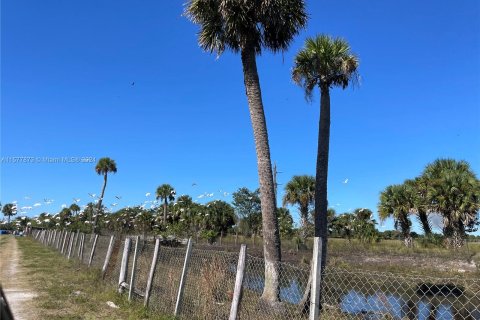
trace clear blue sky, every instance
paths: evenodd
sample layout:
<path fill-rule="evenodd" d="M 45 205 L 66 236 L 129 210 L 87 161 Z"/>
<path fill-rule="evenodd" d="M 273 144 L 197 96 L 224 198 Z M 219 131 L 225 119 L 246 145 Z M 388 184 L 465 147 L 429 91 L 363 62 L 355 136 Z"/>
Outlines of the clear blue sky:
<path fill-rule="evenodd" d="M 199 48 L 196 37 L 197 27 L 182 16 L 183 1 L 65 1 L 3 0 L 1 4 L 1 157 L 111 157 L 117 161 L 118 173 L 110 177 L 104 204 L 118 203 L 118 207 L 139 204 L 162 183 L 169 183 L 177 189 L 177 194 L 189 194 L 195 199 L 203 193 L 215 193 L 211 199 L 232 200 L 219 192 L 231 192 L 243 186 L 253 189 L 258 186 L 255 151 L 239 56 L 227 52 L 218 59 Z M 340 213 L 359 207 L 367 207 L 375 211 L 380 191 L 387 186 L 418 175 L 426 164 L 439 157 L 450 157 L 468 161 L 476 173 L 480 175 L 480 2 L 475 0 L 455 1 L 382 1 L 376 0 L 316 1 L 308 0 L 310 18 L 307 29 L 297 36 L 287 53 L 274 55 L 266 53 L 257 59 L 269 133 L 272 158 L 279 167 L 280 199 L 286 182 L 295 174 L 314 174 L 319 110 L 318 93 L 312 104 L 306 103 L 302 90 L 291 82 L 290 73 L 294 56 L 302 46 L 306 37 L 324 33 L 346 38 L 360 59 L 361 86 L 354 89 L 333 89 L 329 183 L 329 202 Z M 1 202 L 5 203 L 17 200 L 20 207 L 42 203 L 27 212 L 30 217 L 44 211 L 56 214 L 62 204 L 70 205 L 75 197 L 84 205 L 89 199 L 88 193 L 100 193 L 102 178 L 94 173 L 95 163 L 48 163 L 36 161 L 30 164 L 1 163 Z M 43 198 L 56 200 L 47 206 Z"/>

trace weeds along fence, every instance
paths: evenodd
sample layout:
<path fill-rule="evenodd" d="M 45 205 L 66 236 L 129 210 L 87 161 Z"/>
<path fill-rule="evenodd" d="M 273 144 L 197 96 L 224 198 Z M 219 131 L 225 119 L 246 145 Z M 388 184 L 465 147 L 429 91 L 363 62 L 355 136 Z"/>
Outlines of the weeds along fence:
<path fill-rule="evenodd" d="M 283 263 L 279 263 L 280 277 L 279 297 L 281 302 L 272 307 L 262 302 L 261 297 L 264 286 L 264 259 L 251 256 L 245 246 L 237 253 L 198 249 L 190 242 L 178 247 L 163 246 L 160 239 L 142 239 L 138 237 L 115 238 L 111 236 L 100 236 L 56 230 L 36 230 L 30 235 L 36 240 L 58 251 L 68 259 L 74 259 L 93 268 L 101 269 L 105 281 L 131 299 L 142 301 L 149 308 L 165 315 L 173 315 L 180 319 L 309 319 L 308 297 L 305 293 L 308 286 L 310 269 Z M 419 277 L 377 272 L 350 271 L 328 267 L 323 276 L 321 319 L 431 319 L 480 320 L 480 278 L 455 278 Z"/>

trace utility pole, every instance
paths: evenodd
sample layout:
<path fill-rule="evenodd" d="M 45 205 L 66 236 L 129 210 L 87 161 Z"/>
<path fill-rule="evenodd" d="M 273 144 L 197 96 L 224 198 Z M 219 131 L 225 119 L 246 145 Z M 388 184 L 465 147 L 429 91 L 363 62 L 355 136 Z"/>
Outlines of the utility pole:
<path fill-rule="evenodd" d="M 278 185 L 277 181 L 277 173 L 283 173 L 277 171 L 277 166 L 275 161 L 274 160 L 273 169 L 274 191 L 275 199 L 275 203 L 278 203 L 276 202 L 277 198 L 277 193 L 279 183 Z"/>

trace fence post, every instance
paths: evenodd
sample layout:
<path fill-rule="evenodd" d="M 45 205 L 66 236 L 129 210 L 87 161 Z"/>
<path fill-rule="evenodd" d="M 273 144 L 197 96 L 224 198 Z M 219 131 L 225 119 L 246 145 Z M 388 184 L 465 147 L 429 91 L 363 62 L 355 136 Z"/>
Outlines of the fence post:
<path fill-rule="evenodd" d="M 245 268 L 246 252 L 246 245 L 242 243 L 240 250 L 239 258 L 237 266 L 237 271 L 236 275 L 235 286 L 233 296 L 230 312 L 229 320 L 236 320 L 241 299 L 243 281 Z"/>
<path fill-rule="evenodd" d="M 90 267 L 92 262 L 96 247 L 98 236 L 98 234 L 95 234 L 95 236 L 91 251 L 89 260 L 88 267 Z"/>
<path fill-rule="evenodd" d="M 135 241 L 135 249 L 133 258 L 131 275 L 130 284 L 129 288 L 128 301 L 131 301 L 132 297 L 132 294 L 134 290 L 135 275 L 136 271 L 136 267 L 138 248 L 140 236 L 136 236 Z"/>
<path fill-rule="evenodd" d="M 79 231 L 78 228 L 75 234 L 73 246 L 73 256 L 75 256 L 75 251 L 77 247 L 78 239 L 79 235 Z"/>
<path fill-rule="evenodd" d="M 160 240 L 161 239 L 157 238 L 155 243 L 155 247 L 151 266 L 148 279 L 147 284 L 145 295 L 144 306 L 146 307 L 148 306 L 153 280 L 154 275 L 157 262 L 159 249 L 160 245 Z"/>
<path fill-rule="evenodd" d="M 68 233 L 65 229 L 64 236 L 61 249 L 60 251 L 63 255 L 65 244 L 66 246 L 66 241 L 68 234 Z"/>
<path fill-rule="evenodd" d="M 126 238 L 125 241 L 123 254 L 122 258 L 118 284 L 118 293 L 122 293 L 124 288 L 123 287 L 121 283 L 126 282 L 127 276 L 128 262 L 128 258 L 131 242 L 131 238 Z"/>
<path fill-rule="evenodd" d="M 320 287 L 322 275 L 321 272 L 322 243 L 323 239 L 320 237 L 315 237 L 313 247 L 313 254 L 312 261 L 313 259 L 312 282 L 310 308 L 309 320 L 315 320 L 319 319 L 320 295 Z"/>
<path fill-rule="evenodd" d="M 178 314 L 180 310 L 180 306 L 182 301 L 183 295 L 184 285 L 185 283 L 187 270 L 190 257 L 191 254 L 192 244 L 191 238 L 189 238 L 186 251 L 184 264 L 180 282 L 177 298 L 174 314 L 175 318 Z"/>
<path fill-rule="evenodd" d="M 70 259 L 73 245 L 74 239 L 74 235 L 75 235 L 73 231 L 71 232 L 70 233 L 70 241 L 68 251 L 68 259 Z"/>
<path fill-rule="evenodd" d="M 113 250 L 114 238 L 113 234 L 110 239 L 109 247 L 108 248 L 104 263 L 102 270 L 102 278 L 104 278 L 108 264 L 110 260 L 111 255 Z"/>
<path fill-rule="evenodd" d="M 83 233 L 81 233 L 80 232 L 78 241 L 77 254 L 78 259 L 80 256 L 81 246 Z"/>
<path fill-rule="evenodd" d="M 85 233 L 82 233 L 81 236 L 80 245 L 79 258 L 81 263 L 83 263 L 83 257 L 84 247 L 85 237 Z"/>
<path fill-rule="evenodd" d="M 60 243 L 63 236 L 63 230 L 59 230 L 59 235 L 58 233 L 56 244 L 55 242 L 55 247 L 58 251 L 60 247 Z"/>

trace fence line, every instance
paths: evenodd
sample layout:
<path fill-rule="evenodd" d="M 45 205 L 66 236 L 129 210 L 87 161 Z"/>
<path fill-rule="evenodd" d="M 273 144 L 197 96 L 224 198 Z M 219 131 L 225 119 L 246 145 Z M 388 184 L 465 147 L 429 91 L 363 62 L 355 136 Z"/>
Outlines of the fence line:
<path fill-rule="evenodd" d="M 282 263 L 277 265 L 280 275 L 279 303 L 273 305 L 264 302 L 261 298 L 264 286 L 264 259 L 248 255 L 244 245 L 238 253 L 196 249 L 189 240 L 188 248 L 160 246 L 161 239 L 157 238 L 155 242 L 139 237 L 89 236 L 94 241 L 85 241 L 87 234 L 71 232 L 68 243 L 70 248 L 66 249 L 68 231 L 34 230 L 31 234 L 33 239 L 62 253 L 70 258 L 102 271 L 105 281 L 121 291 L 128 288 L 128 300 L 143 299 L 144 305 L 161 313 L 175 315 L 180 319 L 306 319 L 310 317 L 304 306 L 303 296 L 306 291 L 311 268 Z M 319 319 L 437 319 L 480 320 L 480 279 L 427 277 L 411 276 L 379 272 L 351 271 L 328 267 L 322 275 L 323 280 Z M 89 250 L 89 257 L 83 257 L 83 250 Z M 135 240 L 135 247 L 130 244 Z"/>

